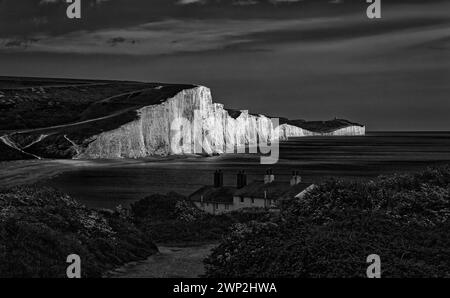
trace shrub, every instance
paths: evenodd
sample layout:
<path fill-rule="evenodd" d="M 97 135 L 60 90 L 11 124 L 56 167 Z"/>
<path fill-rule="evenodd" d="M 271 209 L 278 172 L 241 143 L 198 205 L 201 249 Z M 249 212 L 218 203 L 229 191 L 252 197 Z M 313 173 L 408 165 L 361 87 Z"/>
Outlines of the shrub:
<path fill-rule="evenodd" d="M 370 254 L 381 255 L 382 277 L 450 277 L 450 237 L 448 233 L 450 225 L 449 167 L 429 169 L 421 173 L 381 177 L 369 182 L 332 180 L 322 184 L 302 199 L 293 199 L 285 204 L 279 218 L 266 223 L 254 222 L 236 226 L 205 261 L 207 277 L 365 277 L 366 267 L 366 257 Z"/>
<path fill-rule="evenodd" d="M 164 243 L 171 242 L 179 243 L 182 242 L 208 242 L 220 240 L 223 236 L 233 224 L 251 221 L 257 219 L 264 221 L 271 217 L 266 211 L 256 210 L 251 210 L 244 212 L 232 212 L 219 215 L 212 215 L 204 212 L 199 209 L 189 200 L 184 196 L 174 193 L 170 193 L 166 195 L 156 194 L 145 198 L 133 204 L 131 208 L 132 214 L 135 224 L 155 241 Z"/>
<path fill-rule="evenodd" d="M 68 196 L 52 188 L 33 186 L 22 186 L 0 191 L 0 260 L 0 277 L 65 277 L 67 264 L 66 259 L 69 254 L 79 254 L 82 261 L 82 277 L 99 277 L 106 271 L 127 262 L 145 258 L 157 251 L 150 238 L 137 229 L 133 224 L 115 213 L 100 212 L 86 208 L 75 201 Z"/>

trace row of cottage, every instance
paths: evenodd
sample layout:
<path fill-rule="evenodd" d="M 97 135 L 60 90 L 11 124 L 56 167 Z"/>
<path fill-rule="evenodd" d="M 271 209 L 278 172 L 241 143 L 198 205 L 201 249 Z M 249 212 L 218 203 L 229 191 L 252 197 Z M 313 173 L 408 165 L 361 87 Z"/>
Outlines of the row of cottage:
<path fill-rule="evenodd" d="M 276 181 L 272 170 L 267 170 L 262 181 L 257 181 L 247 184 L 247 177 L 244 171 L 239 171 L 237 175 L 236 187 L 223 185 L 223 171 L 217 170 L 214 174 L 214 181 L 213 185 L 203 186 L 189 196 L 190 200 L 200 209 L 212 214 L 218 214 L 245 208 L 256 207 L 277 210 L 280 200 L 290 198 L 298 198 L 303 196 L 315 186 L 310 183 L 303 183 L 301 177 L 298 172 L 293 172 L 290 182 Z"/>

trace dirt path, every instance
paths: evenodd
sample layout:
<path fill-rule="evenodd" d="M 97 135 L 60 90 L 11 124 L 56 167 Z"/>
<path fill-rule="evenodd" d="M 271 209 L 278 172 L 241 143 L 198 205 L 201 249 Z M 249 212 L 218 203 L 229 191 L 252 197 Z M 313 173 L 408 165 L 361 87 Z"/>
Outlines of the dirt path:
<path fill-rule="evenodd" d="M 40 160 L 42 158 L 38 156 L 30 153 L 26 152 L 23 150 L 8 137 L 10 136 L 5 135 L 0 137 L 0 141 L 1 141 L 6 145 L 26 155 L 28 155 Z"/>
<path fill-rule="evenodd" d="M 165 246 L 159 246 L 159 253 L 148 258 L 147 260 L 139 262 L 133 262 L 108 273 L 106 276 L 114 278 L 193 278 L 198 277 L 204 273 L 203 259 L 207 257 L 211 251 L 217 244 L 205 244 L 207 245 L 185 247 Z"/>

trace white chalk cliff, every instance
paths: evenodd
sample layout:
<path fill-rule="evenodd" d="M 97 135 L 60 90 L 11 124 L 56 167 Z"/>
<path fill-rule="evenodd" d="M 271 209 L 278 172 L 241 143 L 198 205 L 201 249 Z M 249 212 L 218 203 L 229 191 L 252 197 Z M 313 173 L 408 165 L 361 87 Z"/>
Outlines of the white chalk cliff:
<path fill-rule="evenodd" d="M 274 125 L 271 119 L 263 115 L 253 115 L 243 110 L 237 117 L 233 118 L 222 104 L 213 103 L 210 90 L 202 85 L 191 89 L 186 89 L 161 103 L 144 107 L 138 110 L 138 119 L 121 126 L 119 128 L 101 133 L 90 138 L 87 146 L 78 152 L 75 158 L 137 158 L 158 155 L 187 154 L 195 153 L 216 154 L 236 152 L 237 148 L 272 142 L 278 139 L 285 140 L 290 137 L 295 137 L 321 135 L 365 135 L 365 127 L 351 126 L 327 133 L 315 133 L 290 124 Z"/>

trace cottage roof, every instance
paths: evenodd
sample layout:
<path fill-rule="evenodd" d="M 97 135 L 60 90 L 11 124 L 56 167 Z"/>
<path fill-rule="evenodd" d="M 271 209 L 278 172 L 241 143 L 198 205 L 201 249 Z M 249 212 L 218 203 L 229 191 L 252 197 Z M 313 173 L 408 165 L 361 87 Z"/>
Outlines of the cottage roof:
<path fill-rule="evenodd" d="M 201 202 L 203 196 L 203 202 L 214 203 L 233 203 L 233 194 L 237 188 L 226 186 L 220 187 L 208 186 L 204 186 L 199 189 L 190 195 L 189 198 L 193 201 Z"/>
<path fill-rule="evenodd" d="M 281 195 L 280 199 L 291 199 L 293 198 L 302 192 L 309 189 L 314 186 L 313 184 L 309 183 L 300 183 L 296 185 L 295 185 L 290 188 L 284 193 Z"/>
<path fill-rule="evenodd" d="M 275 200 L 283 197 L 292 195 L 293 196 L 301 192 L 311 185 L 311 183 L 301 183 L 291 186 L 289 182 L 283 182 L 275 181 L 266 184 L 262 181 L 255 181 L 238 190 L 233 194 L 236 196 L 241 197 L 262 198 L 273 199 Z"/>

